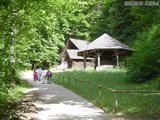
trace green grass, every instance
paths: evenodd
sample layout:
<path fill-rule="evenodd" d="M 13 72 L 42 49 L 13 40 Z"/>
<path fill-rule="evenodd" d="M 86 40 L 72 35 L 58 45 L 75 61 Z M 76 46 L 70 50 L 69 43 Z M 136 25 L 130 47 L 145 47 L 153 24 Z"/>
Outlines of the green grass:
<path fill-rule="evenodd" d="M 98 88 L 94 86 L 89 86 L 89 85 L 85 83 L 77 82 L 76 81 L 71 79 L 69 83 L 69 81 L 66 77 L 76 78 L 80 80 L 87 81 L 88 81 L 108 87 L 117 90 L 160 90 L 160 79 L 158 78 L 154 80 L 141 84 L 131 83 L 128 76 L 127 75 L 126 70 L 122 69 L 109 69 L 111 70 L 102 71 L 96 72 L 98 71 L 85 71 L 87 72 L 81 71 L 68 71 L 61 73 L 56 73 L 54 77 L 54 82 L 61 85 L 74 91 L 78 94 L 89 100 L 98 106 L 99 106 L 107 111 L 114 112 L 115 112 L 115 107 L 114 96 L 112 92 L 101 90 L 101 96 L 99 96 L 99 88 Z M 118 112 L 120 112 L 129 117 L 127 118 L 133 118 L 131 117 L 137 118 L 146 119 L 158 119 L 160 116 L 160 105 L 159 103 L 160 99 L 160 95 L 138 94 L 118 94 L 118 102 L 119 104 L 118 108 Z M 57 76 L 63 76 L 66 78 L 63 80 Z"/>
<path fill-rule="evenodd" d="M 24 93 L 22 92 L 26 90 L 26 89 L 31 87 L 31 85 L 28 81 L 22 80 L 21 80 L 20 84 L 13 87 L 8 90 L 8 97 L 9 99 L 7 100 L 16 100 L 21 98 L 22 96 L 23 98 Z"/>
<path fill-rule="evenodd" d="M 0 118 L 3 119 L 12 119 L 10 118 L 16 114 L 13 114 L 17 111 L 15 111 L 15 107 L 14 102 L 22 98 L 24 94 L 23 91 L 32 86 L 31 85 L 31 84 L 24 80 L 21 80 L 20 84 L 18 85 L 13 86 L 10 88 L 5 88 L 5 87 L 2 89 L 8 89 L 4 91 L 6 92 L 2 91 L 0 91 Z"/>
<path fill-rule="evenodd" d="M 10 101 L 16 100 L 23 96 L 23 92 L 21 92 L 25 90 L 30 87 L 31 87 L 31 84 L 24 80 L 21 80 L 20 84 L 19 85 L 15 85 L 9 88 L 5 87 L 7 88 L 4 87 L 3 89 L 5 89 L 3 92 L 1 89 L 0 94 L 0 102 L 1 104 L 6 103 Z"/>

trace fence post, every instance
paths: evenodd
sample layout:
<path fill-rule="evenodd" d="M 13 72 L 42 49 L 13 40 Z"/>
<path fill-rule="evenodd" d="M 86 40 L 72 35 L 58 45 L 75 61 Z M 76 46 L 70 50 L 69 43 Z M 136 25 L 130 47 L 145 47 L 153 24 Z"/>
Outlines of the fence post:
<path fill-rule="evenodd" d="M 62 76 L 59 76 L 60 83 L 62 83 Z"/>
<path fill-rule="evenodd" d="M 81 88 L 82 83 L 83 82 L 79 81 L 79 85 Z"/>
<path fill-rule="evenodd" d="M 115 105 L 115 110 L 117 113 L 118 109 L 118 105 L 117 94 L 114 92 Z"/>
<path fill-rule="evenodd" d="M 53 78 L 53 80 L 55 80 L 56 82 L 57 75 L 55 74 Z"/>
<path fill-rule="evenodd" d="M 99 97 L 101 97 L 101 91 L 99 86 L 98 89 L 99 87 L 98 91 L 99 90 L 98 94 L 99 92 Z"/>
<path fill-rule="evenodd" d="M 90 95 L 90 83 L 88 81 L 88 98 Z"/>
<path fill-rule="evenodd" d="M 61 80 L 58 74 L 57 79 L 57 80 L 61 82 Z"/>
<path fill-rule="evenodd" d="M 62 82 L 64 85 L 64 77 L 62 75 Z"/>
<path fill-rule="evenodd" d="M 69 88 L 70 86 L 70 77 L 68 77 L 69 83 Z"/>
<path fill-rule="evenodd" d="M 76 87 L 77 81 L 75 77 L 74 79 L 75 83 L 75 89 Z"/>
<path fill-rule="evenodd" d="M 58 76 L 59 75 L 55 74 L 55 80 L 57 80 Z"/>

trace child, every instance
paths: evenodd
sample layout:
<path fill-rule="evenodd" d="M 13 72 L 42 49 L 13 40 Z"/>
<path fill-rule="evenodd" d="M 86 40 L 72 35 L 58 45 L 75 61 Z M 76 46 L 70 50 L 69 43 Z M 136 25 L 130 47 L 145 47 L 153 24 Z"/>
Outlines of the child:
<path fill-rule="evenodd" d="M 50 84 L 51 84 L 51 82 L 52 72 L 49 70 L 48 69 L 46 75 L 47 79 L 47 83 Z"/>

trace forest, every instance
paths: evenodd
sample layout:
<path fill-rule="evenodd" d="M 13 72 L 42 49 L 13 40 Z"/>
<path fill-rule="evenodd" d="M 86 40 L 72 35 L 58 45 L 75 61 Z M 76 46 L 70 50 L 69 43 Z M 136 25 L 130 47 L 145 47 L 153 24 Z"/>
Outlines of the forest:
<path fill-rule="evenodd" d="M 10 87 L 14 84 L 19 84 L 20 80 L 18 76 L 18 71 L 25 69 L 30 69 L 31 63 L 34 61 L 55 64 L 59 64 L 59 55 L 63 48 L 67 39 L 70 37 L 75 38 L 84 39 L 88 41 L 92 41 L 96 38 L 104 33 L 106 33 L 128 45 L 134 49 L 134 53 L 129 57 L 127 59 L 128 66 L 127 67 L 128 73 L 132 82 L 137 82 L 139 83 L 159 78 L 160 76 L 160 5 L 154 5 L 146 6 L 141 5 L 137 6 L 125 5 L 125 0 L 62 0 L 24 0 L 26 1 L 18 0 L 1 0 L 0 3 L 0 74 L 0 82 L 1 84 L 0 91 L 7 87 Z"/>

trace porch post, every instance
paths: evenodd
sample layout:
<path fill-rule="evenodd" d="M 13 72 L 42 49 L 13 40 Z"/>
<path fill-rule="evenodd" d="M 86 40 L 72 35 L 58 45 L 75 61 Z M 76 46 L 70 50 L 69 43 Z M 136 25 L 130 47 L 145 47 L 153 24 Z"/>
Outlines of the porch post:
<path fill-rule="evenodd" d="M 97 60 L 98 64 L 98 72 L 100 69 L 100 62 L 101 64 L 100 59 L 101 54 L 99 53 L 99 49 L 98 51 L 97 55 L 98 59 L 98 62 Z"/>
<path fill-rule="evenodd" d="M 118 68 L 119 66 L 119 55 L 117 51 L 116 52 L 116 62 Z"/>
<path fill-rule="evenodd" d="M 84 63 L 83 61 L 84 65 L 83 63 L 84 68 L 84 72 L 86 68 L 86 53 L 84 51 L 83 53 Z"/>

